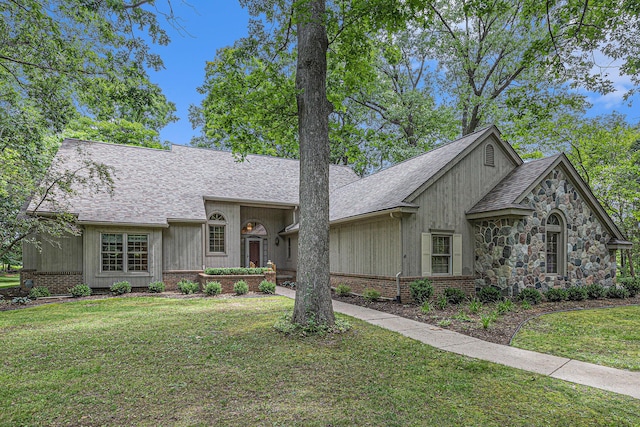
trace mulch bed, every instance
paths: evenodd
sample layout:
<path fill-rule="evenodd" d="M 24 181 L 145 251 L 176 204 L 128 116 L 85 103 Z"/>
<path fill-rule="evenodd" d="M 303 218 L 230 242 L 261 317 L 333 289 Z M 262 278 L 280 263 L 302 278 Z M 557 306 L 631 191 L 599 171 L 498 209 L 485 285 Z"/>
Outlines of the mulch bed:
<path fill-rule="evenodd" d="M 630 305 L 640 305 L 640 296 L 624 299 L 605 299 L 578 301 L 544 302 L 532 306 L 528 309 L 523 309 L 519 304 L 514 302 L 512 311 L 498 317 L 487 329 L 483 328 L 480 318 L 482 314 L 487 314 L 495 309 L 496 303 L 484 304 L 480 314 L 473 314 L 469 312 L 468 304 L 450 305 L 443 310 L 432 308 L 430 312 L 424 314 L 419 306 L 414 304 L 401 304 L 394 301 L 386 300 L 371 302 L 366 300 L 362 297 L 353 295 L 341 297 L 333 293 L 332 296 L 334 300 L 361 306 L 388 313 L 437 326 L 487 341 L 500 344 L 509 344 L 511 340 L 522 324 L 532 318 L 545 314 L 561 311 L 603 308 Z"/>

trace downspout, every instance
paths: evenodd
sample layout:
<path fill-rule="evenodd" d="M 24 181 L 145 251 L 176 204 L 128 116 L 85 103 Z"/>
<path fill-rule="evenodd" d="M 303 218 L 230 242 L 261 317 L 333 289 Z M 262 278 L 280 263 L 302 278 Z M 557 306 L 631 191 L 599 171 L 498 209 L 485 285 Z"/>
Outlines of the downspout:
<path fill-rule="evenodd" d="M 401 298 L 400 279 L 399 281 L 400 276 L 402 273 L 402 271 L 401 271 L 396 274 L 396 282 L 397 292 L 396 301 L 399 303 L 401 303 Z"/>

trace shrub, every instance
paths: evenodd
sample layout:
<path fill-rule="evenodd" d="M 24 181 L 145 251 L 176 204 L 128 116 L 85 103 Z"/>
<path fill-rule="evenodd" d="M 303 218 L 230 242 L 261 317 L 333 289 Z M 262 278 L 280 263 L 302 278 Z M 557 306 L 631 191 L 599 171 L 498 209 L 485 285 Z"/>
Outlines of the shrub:
<path fill-rule="evenodd" d="M 31 299 L 27 297 L 15 297 L 12 299 L 12 303 L 14 304 L 25 305 L 31 302 Z"/>
<path fill-rule="evenodd" d="M 117 282 L 113 283 L 110 289 L 111 292 L 116 295 L 121 295 L 125 293 L 130 293 L 131 291 L 131 286 L 129 282 L 127 281 L 120 281 L 122 282 Z"/>
<path fill-rule="evenodd" d="M 180 292 L 184 294 L 193 294 L 199 291 L 199 284 L 195 282 L 187 280 L 180 280 L 182 281 L 178 282 L 177 287 Z"/>
<path fill-rule="evenodd" d="M 222 293 L 222 287 L 221 283 L 214 281 L 212 282 L 207 282 L 205 286 L 204 291 L 207 295 L 213 296 Z"/>
<path fill-rule="evenodd" d="M 469 311 L 474 314 L 477 314 L 480 310 L 482 306 L 482 302 L 478 299 L 474 298 L 469 303 Z"/>
<path fill-rule="evenodd" d="M 335 291 L 338 296 L 346 296 L 350 295 L 351 291 L 351 289 L 348 285 L 341 283 L 342 284 L 338 284 Z"/>
<path fill-rule="evenodd" d="M 557 288 L 552 288 L 545 292 L 545 296 L 548 301 L 553 302 L 557 302 L 564 301 L 568 299 L 568 293 L 565 289 Z"/>
<path fill-rule="evenodd" d="M 429 279 L 423 278 L 414 281 L 410 283 L 410 289 L 411 297 L 419 304 L 423 303 L 430 298 L 433 294 L 434 289 L 432 284 Z"/>
<path fill-rule="evenodd" d="M 263 274 L 269 270 L 268 268 L 208 268 L 203 272 L 208 275 L 250 275 Z"/>
<path fill-rule="evenodd" d="M 272 282 L 265 280 L 263 280 L 259 285 L 259 287 L 258 287 L 260 291 L 266 294 L 274 294 L 276 289 L 276 284 Z"/>
<path fill-rule="evenodd" d="M 542 298 L 541 293 L 537 289 L 529 288 L 525 288 L 518 293 L 517 297 L 519 301 L 523 302 L 527 302 L 534 305 L 540 303 Z"/>
<path fill-rule="evenodd" d="M 608 298 L 617 299 L 624 299 L 629 297 L 629 292 L 626 288 L 622 287 L 614 286 L 612 286 L 608 288 L 607 292 L 607 296 Z"/>
<path fill-rule="evenodd" d="M 368 301 L 376 301 L 380 298 L 381 294 L 380 292 L 374 289 L 368 288 L 363 291 L 363 297 Z"/>
<path fill-rule="evenodd" d="M 571 286 L 567 291 L 567 296 L 569 300 L 574 301 L 581 301 L 587 299 L 588 295 L 588 294 L 587 290 L 583 287 L 579 286 Z"/>
<path fill-rule="evenodd" d="M 496 302 L 502 299 L 502 295 L 499 289 L 493 286 L 486 286 L 481 288 L 477 295 L 478 299 L 483 303 Z"/>
<path fill-rule="evenodd" d="M 421 308 L 421 312 L 424 314 L 426 314 L 430 312 L 431 310 L 431 306 L 429 302 L 430 301 L 426 301 L 422 304 Z"/>
<path fill-rule="evenodd" d="M 527 310 L 531 309 L 531 305 L 529 301 L 525 300 L 524 299 L 521 303 L 521 307 L 525 310 Z"/>
<path fill-rule="evenodd" d="M 161 281 L 157 281 L 149 284 L 149 292 L 154 293 L 161 293 L 165 291 L 165 284 Z"/>
<path fill-rule="evenodd" d="M 38 298 L 47 297 L 51 296 L 50 292 L 47 287 L 41 286 L 37 287 L 35 287 L 30 290 L 28 297 L 33 300 L 35 300 Z"/>
<path fill-rule="evenodd" d="M 587 286 L 586 287 L 587 294 L 589 299 L 595 299 L 604 298 L 606 295 L 607 291 L 605 287 L 597 283 L 594 283 Z"/>
<path fill-rule="evenodd" d="M 69 293 L 75 298 L 90 296 L 92 294 L 92 290 L 91 289 L 88 285 L 84 284 L 74 285 L 73 287 L 68 289 Z"/>
<path fill-rule="evenodd" d="M 296 285 L 296 283 L 292 281 L 286 281 L 282 283 L 281 282 L 281 286 L 286 287 L 293 289 L 295 289 Z"/>
<path fill-rule="evenodd" d="M 247 294 L 249 290 L 248 286 L 246 282 L 242 280 L 239 281 L 235 283 L 233 288 L 236 295 L 242 295 Z"/>
<path fill-rule="evenodd" d="M 497 312 L 499 315 L 503 315 L 513 310 L 513 305 L 512 301 L 507 299 L 508 300 L 501 301 L 497 306 Z"/>
<path fill-rule="evenodd" d="M 491 324 L 491 323 L 495 322 L 497 318 L 497 314 L 496 312 L 492 312 L 492 313 L 484 315 L 481 316 L 481 323 L 484 329 L 488 329 Z"/>
<path fill-rule="evenodd" d="M 454 288 L 449 287 L 444 290 L 444 294 L 447 299 L 448 303 L 456 305 L 461 303 L 465 300 L 466 296 L 464 292 L 460 289 Z"/>
<path fill-rule="evenodd" d="M 626 277 L 618 279 L 618 283 L 628 291 L 630 297 L 635 297 L 640 291 L 640 278 Z"/>
<path fill-rule="evenodd" d="M 440 309 L 443 310 L 447 307 L 448 303 L 448 301 L 447 297 L 443 294 L 441 294 L 438 298 L 436 302 L 436 306 Z"/>

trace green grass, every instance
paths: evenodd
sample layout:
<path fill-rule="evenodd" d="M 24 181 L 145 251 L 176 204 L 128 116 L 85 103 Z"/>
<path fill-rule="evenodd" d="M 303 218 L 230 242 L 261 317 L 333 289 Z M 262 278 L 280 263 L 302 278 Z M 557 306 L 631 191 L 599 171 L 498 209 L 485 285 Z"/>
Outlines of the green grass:
<path fill-rule="evenodd" d="M 20 275 L 18 274 L 12 274 L 0 273 L 0 288 L 6 288 L 10 287 L 19 286 L 20 284 Z"/>
<path fill-rule="evenodd" d="M 640 305 L 614 308 L 573 311 L 549 314 L 538 317 L 526 323 L 513 340 L 513 345 L 517 347 L 612 367 L 640 371 Z"/>
<path fill-rule="evenodd" d="M 293 308 L 293 301 L 282 297 L 173 299 L 146 297 L 130 297 L 46 305 L 0 313 L 0 425 L 196 425 L 379 426 L 465 425 L 484 426 L 559 426 L 640 425 L 640 400 L 444 352 L 357 320 L 351 320 L 354 328 L 345 334 L 323 337 L 292 338 L 278 333 L 272 326 L 282 313 Z"/>

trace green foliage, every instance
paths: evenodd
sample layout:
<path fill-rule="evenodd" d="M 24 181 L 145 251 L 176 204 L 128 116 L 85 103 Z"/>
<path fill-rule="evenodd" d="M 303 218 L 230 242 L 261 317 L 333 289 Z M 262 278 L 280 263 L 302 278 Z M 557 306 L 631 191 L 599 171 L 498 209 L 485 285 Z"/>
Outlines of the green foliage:
<path fill-rule="evenodd" d="M 626 277 L 618 279 L 618 284 L 625 288 L 628 292 L 630 297 L 635 297 L 640 291 L 640 278 Z"/>
<path fill-rule="evenodd" d="M 290 281 L 286 281 L 282 283 L 281 284 L 280 286 L 286 287 L 291 289 L 295 289 L 296 287 L 296 282 Z"/>
<path fill-rule="evenodd" d="M 88 285 L 84 284 L 80 284 L 72 287 L 68 289 L 68 292 L 75 298 L 90 296 L 92 294 L 92 290 L 91 289 Z"/>
<path fill-rule="evenodd" d="M 613 299 L 625 299 L 629 297 L 629 292 L 626 288 L 618 286 L 610 286 L 607 291 L 607 297 Z"/>
<path fill-rule="evenodd" d="M 489 314 L 485 314 L 481 315 L 481 322 L 482 326 L 484 329 L 488 329 L 492 323 L 494 323 L 497 319 L 497 313 L 494 311 Z"/>
<path fill-rule="evenodd" d="M 568 294 L 567 290 L 560 288 L 552 288 L 547 291 L 544 294 L 547 301 L 554 302 L 559 302 L 564 301 L 568 299 Z"/>
<path fill-rule="evenodd" d="M 511 300 L 506 299 L 500 302 L 499 302 L 496 308 L 497 312 L 499 315 L 503 315 L 512 311 L 513 311 L 514 307 L 514 306 Z"/>
<path fill-rule="evenodd" d="M 441 294 L 437 299 L 436 303 L 436 307 L 440 309 L 440 310 L 444 310 L 448 305 L 448 300 L 446 296 L 447 295 Z"/>
<path fill-rule="evenodd" d="M 122 281 L 118 282 L 114 282 L 110 288 L 110 292 L 111 292 L 115 295 L 121 295 L 125 293 L 130 293 L 132 289 L 130 283 L 127 281 Z"/>
<path fill-rule="evenodd" d="M 567 289 L 567 296 L 568 300 L 573 301 L 580 301 L 584 300 L 588 298 L 588 292 L 586 288 L 581 286 L 573 286 Z"/>
<path fill-rule="evenodd" d="M 31 302 L 31 299 L 27 297 L 14 297 L 12 300 L 12 304 L 22 305 L 26 305 Z"/>
<path fill-rule="evenodd" d="M 482 308 L 482 304 L 481 300 L 475 298 L 469 301 L 469 311 L 474 314 L 477 314 L 480 310 Z"/>
<path fill-rule="evenodd" d="M 259 285 L 259 291 L 268 294 L 274 294 L 276 289 L 276 284 L 272 282 L 265 280 L 263 280 Z"/>
<path fill-rule="evenodd" d="M 595 299 L 604 298 L 606 295 L 607 291 L 605 287 L 598 283 L 594 283 L 590 284 L 585 287 L 589 299 Z"/>
<path fill-rule="evenodd" d="M 410 283 L 410 291 L 412 299 L 418 304 L 422 304 L 429 299 L 433 295 L 434 289 L 432 283 L 429 279 L 424 278 L 422 279 L 418 279 Z"/>
<path fill-rule="evenodd" d="M 471 317 L 462 310 L 460 310 L 453 318 L 459 321 L 466 322 L 472 322 L 473 320 Z"/>
<path fill-rule="evenodd" d="M 465 293 L 461 289 L 449 287 L 444 289 L 444 295 L 447 299 L 448 303 L 456 305 L 462 303 L 466 298 Z"/>
<path fill-rule="evenodd" d="M 370 301 L 376 301 L 380 298 L 381 294 L 380 292 L 374 289 L 368 288 L 363 291 L 363 296 L 365 300 Z"/>
<path fill-rule="evenodd" d="M 186 294 L 192 294 L 197 293 L 200 289 L 200 287 L 198 283 L 192 281 L 186 280 L 182 280 L 177 283 L 177 288 L 181 293 Z"/>
<path fill-rule="evenodd" d="M 431 305 L 428 300 L 426 301 L 424 301 L 421 306 L 421 312 L 424 314 L 428 314 L 432 309 Z"/>
<path fill-rule="evenodd" d="M 349 296 L 351 292 L 351 288 L 347 285 L 342 283 L 336 287 L 336 291 L 335 291 L 338 296 Z"/>
<path fill-rule="evenodd" d="M 258 275 L 263 274 L 269 270 L 268 268 L 208 268 L 204 270 L 204 274 L 211 275 Z"/>
<path fill-rule="evenodd" d="M 523 300 L 521 303 L 521 307 L 525 310 L 529 310 L 532 307 L 530 302 L 526 300 Z"/>
<path fill-rule="evenodd" d="M 239 280 L 241 281 L 238 281 L 234 284 L 233 289 L 237 296 L 238 295 L 243 295 L 247 293 L 248 293 L 249 289 L 247 283 L 243 280 Z"/>
<path fill-rule="evenodd" d="M 274 325 L 274 329 L 287 335 L 302 336 L 324 336 L 328 334 L 344 333 L 351 329 L 351 325 L 347 320 L 337 317 L 334 324 L 330 326 L 329 325 L 315 321 L 313 316 L 310 316 L 308 324 L 304 325 L 292 322 L 292 312 L 286 312 L 278 319 Z"/>
<path fill-rule="evenodd" d="M 522 302 L 527 302 L 530 304 L 535 305 L 540 303 L 542 299 L 542 295 L 537 289 L 531 288 L 525 288 L 520 291 L 517 296 L 517 299 Z"/>
<path fill-rule="evenodd" d="M 204 291 L 207 295 L 214 296 L 222 293 L 222 287 L 221 283 L 217 282 L 213 281 L 215 282 L 207 282 L 205 286 Z"/>
<path fill-rule="evenodd" d="M 443 319 L 439 321 L 438 321 L 437 325 L 441 327 L 447 327 L 451 325 L 451 319 Z"/>
<path fill-rule="evenodd" d="M 156 282 L 151 282 L 148 287 L 150 293 L 160 293 L 164 292 L 166 288 L 164 283 L 161 281 L 154 281 Z"/>
<path fill-rule="evenodd" d="M 493 286 L 486 286 L 482 288 L 478 292 L 477 296 L 481 302 L 486 303 L 492 302 L 496 302 L 502 299 L 502 295 L 499 289 Z"/>
<path fill-rule="evenodd" d="M 38 286 L 31 289 L 29 293 L 29 298 L 33 300 L 35 300 L 38 298 L 47 297 L 51 296 L 51 294 L 47 287 L 42 286 Z"/>

